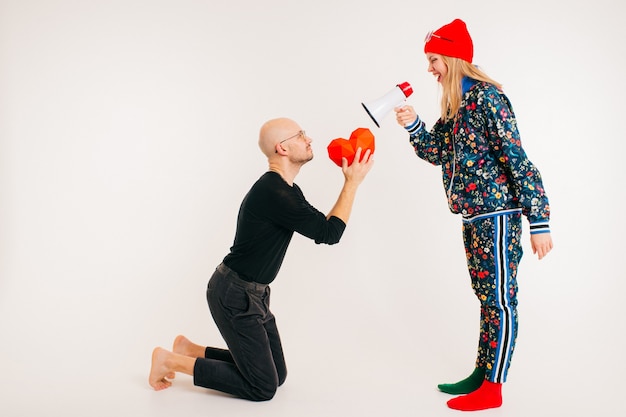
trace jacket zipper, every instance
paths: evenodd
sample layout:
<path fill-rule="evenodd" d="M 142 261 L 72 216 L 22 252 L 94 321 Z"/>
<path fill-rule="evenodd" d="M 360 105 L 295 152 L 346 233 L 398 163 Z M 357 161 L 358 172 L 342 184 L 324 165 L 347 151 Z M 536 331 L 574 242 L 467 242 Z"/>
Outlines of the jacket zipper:
<path fill-rule="evenodd" d="M 450 183 L 448 187 L 447 194 L 449 200 L 451 196 L 451 190 L 453 185 L 453 181 L 455 176 L 456 170 L 456 153 L 454 137 L 454 127 L 452 130 L 451 141 L 453 150 L 452 169 L 452 174 L 450 179 Z"/>

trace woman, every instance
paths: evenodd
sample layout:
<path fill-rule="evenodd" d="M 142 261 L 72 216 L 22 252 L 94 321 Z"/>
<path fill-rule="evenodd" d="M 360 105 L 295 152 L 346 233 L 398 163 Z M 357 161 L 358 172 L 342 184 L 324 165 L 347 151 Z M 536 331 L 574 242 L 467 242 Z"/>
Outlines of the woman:
<path fill-rule="evenodd" d="M 463 215 L 462 231 L 471 283 L 481 305 L 480 335 L 476 365 L 470 376 L 456 383 L 438 385 L 441 391 L 452 394 L 465 394 L 448 401 L 448 407 L 459 410 L 470 411 L 499 407 L 502 403 L 501 388 L 506 379 L 517 336 L 517 268 L 522 256 L 521 235 L 521 216 L 525 216 L 530 224 L 532 250 L 541 260 L 553 247 L 549 226 L 549 205 L 539 172 L 527 157 L 522 147 L 513 110 L 500 85 L 472 64 L 473 44 L 464 22 L 457 19 L 426 36 L 424 50 L 429 64 L 428 69 L 442 86 L 441 115 L 429 133 L 411 105 L 396 109 L 397 120 L 409 133 L 410 143 L 419 157 L 441 168 L 450 211 Z"/>

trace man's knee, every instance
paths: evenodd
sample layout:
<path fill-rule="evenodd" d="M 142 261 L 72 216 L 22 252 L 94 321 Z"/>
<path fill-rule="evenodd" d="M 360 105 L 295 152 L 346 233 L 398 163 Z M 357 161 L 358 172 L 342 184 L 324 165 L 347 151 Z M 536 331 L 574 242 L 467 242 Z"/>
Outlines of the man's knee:
<path fill-rule="evenodd" d="M 285 370 L 283 373 L 278 375 L 279 379 L 278 382 L 278 386 L 279 386 L 283 385 L 286 379 L 287 375 L 287 371 Z"/>
<path fill-rule="evenodd" d="M 275 396 L 278 386 L 279 385 L 273 385 L 271 386 L 267 386 L 263 388 L 254 389 L 251 393 L 249 399 L 253 401 L 258 401 L 258 402 L 271 400 Z"/>
<path fill-rule="evenodd" d="M 278 374 L 277 374 L 275 380 L 273 377 L 271 381 L 264 381 L 263 387 L 258 387 L 253 390 L 251 396 L 251 400 L 256 401 L 267 401 L 272 399 L 275 395 L 278 387 L 282 385 L 285 381 L 287 376 L 286 370 Z"/>

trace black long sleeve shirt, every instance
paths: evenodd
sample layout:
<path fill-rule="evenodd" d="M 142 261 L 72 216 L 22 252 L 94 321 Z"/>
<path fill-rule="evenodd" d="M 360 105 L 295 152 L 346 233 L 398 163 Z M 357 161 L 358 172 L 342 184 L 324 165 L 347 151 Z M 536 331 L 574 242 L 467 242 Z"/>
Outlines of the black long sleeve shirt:
<path fill-rule="evenodd" d="M 277 173 L 269 171 L 260 177 L 247 194 L 240 207 L 235 238 L 229 254 L 224 258 L 224 263 L 244 280 L 267 284 L 274 280 L 280 268 L 294 232 L 312 239 L 317 243 L 334 244 L 339 241 L 347 225 L 340 219 L 331 215 L 329 219 L 307 202 L 300 188 L 295 184 L 291 186 Z"/>

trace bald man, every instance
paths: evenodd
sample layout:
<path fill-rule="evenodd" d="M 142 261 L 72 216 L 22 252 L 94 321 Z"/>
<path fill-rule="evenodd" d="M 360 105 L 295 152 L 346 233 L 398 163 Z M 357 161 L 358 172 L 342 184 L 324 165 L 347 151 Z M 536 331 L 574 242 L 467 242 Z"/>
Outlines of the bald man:
<path fill-rule="evenodd" d="M 176 372 L 192 375 L 195 385 L 224 392 L 247 400 L 258 401 L 271 400 L 288 374 L 275 318 L 270 309 L 270 284 L 277 276 L 294 231 L 317 242 L 331 245 L 339 242 L 350 216 L 357 189 L 373 165 L 369 150 L 361 158 L 361 149 L 357 150 L 354 162 L 350 166 L 343 160 L 344 185 L 334 206 L 326 216 L 309 204 L 294 180 L 301 167 L 313 158 L 311 140 L 295 121 L 284 118 L 269 120 L 260 129 L 259 146 L 269 162 L 269 170 L 260 177 L 245 197 L 240 207 L 233 246 L 213 274 L 208 284 L 207 299 L 212 316 L 227 345 L 228 350 L 198 345 L 181 335 L 176 338 L 171 352 L 158 347 L 153 350 L 149 383 L 156 391 L 170 387 Z"/>

